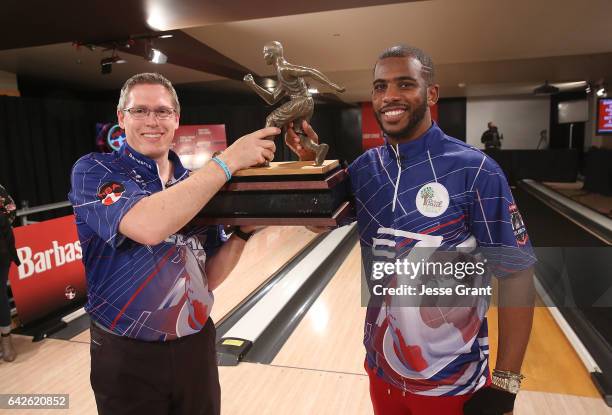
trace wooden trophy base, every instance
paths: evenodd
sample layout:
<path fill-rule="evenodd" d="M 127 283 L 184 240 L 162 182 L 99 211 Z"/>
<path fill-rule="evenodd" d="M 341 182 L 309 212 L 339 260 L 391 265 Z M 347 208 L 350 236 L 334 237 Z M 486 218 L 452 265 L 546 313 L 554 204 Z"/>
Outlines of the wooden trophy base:
<path fill-rule="evenodd" d="M 322 166 L 315 166 L 311 161 L 285 162 L 272 162 L 269 167 L 250 168 L 237 172 L 229 183 L 225 185 L 193 220 L 193 224 L 260 225 L 258 226 L 285 225 L 336 226 L 349 212 L 351 208 L 348 175 L 337 160 L 325 160 Z"/>

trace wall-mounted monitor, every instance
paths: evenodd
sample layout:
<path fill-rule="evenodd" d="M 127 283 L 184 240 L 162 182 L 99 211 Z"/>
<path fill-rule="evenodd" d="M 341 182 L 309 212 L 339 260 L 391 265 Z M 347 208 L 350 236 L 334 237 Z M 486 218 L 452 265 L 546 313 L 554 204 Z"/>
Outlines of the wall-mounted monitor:
<path fill-rule="evenodd" d="M 612 98 L 599 98 L 597 104 L 597 135 L 612 134 Z"/>
<path fill-rule="evenodd" d="M 574 100 L 572 101 L 563 101 L 558 103 L 558 124 L 570 123 L 585 122 L 589 120 L 588 111 L 588 100 Z"/>

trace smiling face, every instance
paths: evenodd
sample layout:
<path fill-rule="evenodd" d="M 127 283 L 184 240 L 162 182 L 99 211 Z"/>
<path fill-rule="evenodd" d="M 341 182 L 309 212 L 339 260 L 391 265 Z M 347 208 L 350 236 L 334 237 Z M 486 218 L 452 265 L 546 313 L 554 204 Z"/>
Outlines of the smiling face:
<path fill-rule="evenodd" d="M 164 86 L 157 84 L 137 84 L 130 89 L 127 98 L 125 108 L 146 108 L 151 111 L 147 117 L 141 120 L 134 119 L 132 115 L 123 111 L 117 111 L 119 126 L 125 130 L 127 143 L 136 151 L 154 160 L 159 160 L 167 158 L 170 147 L 179 124 L 179 115 L 175 113 L 170 119 L 158 120 L 152 111 L 163 108 L 174 109 L 172 97 Z"/>
<path fill-rule="evenodd" d="M 431 126 L 431 115 L 428 107 L 435 105 L 438 98 L 438 85 L 432 85 L 428 86 L 422 75 L 422 63 L 412 57 L 389 57 L 378 61 L 375 68 L 372 95 L 372 102 L 375 115 L 381 128 L 393 142 L 407 141 L 416 138 L 424 133 Z"/>

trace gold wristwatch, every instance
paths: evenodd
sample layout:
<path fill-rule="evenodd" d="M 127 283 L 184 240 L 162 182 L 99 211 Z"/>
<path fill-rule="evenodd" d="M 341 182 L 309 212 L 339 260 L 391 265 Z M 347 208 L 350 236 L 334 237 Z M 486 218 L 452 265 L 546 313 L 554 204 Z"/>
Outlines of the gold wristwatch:
<path fill-rule="evenodd" d="M 522 375 L 507 371 L 500 370 L 494 369 L 492 376 L 492 384 L 501 389 L 509 392 L 515 394 L 519 393 L 521 382 L 525 377 Z"/>

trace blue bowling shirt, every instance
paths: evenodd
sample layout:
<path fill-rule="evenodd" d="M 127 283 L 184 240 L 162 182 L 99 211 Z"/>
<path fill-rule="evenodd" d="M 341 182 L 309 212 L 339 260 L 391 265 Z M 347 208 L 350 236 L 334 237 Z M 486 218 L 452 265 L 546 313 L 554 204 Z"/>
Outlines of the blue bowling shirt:
<path fill-rule="evenodd" d="M 478 252 L 488 273 L 472 279 L 472 285 L 488 286 L 492 274 L 501 277 L 529 268 L 535 261 L 529 238 L 505 177 L 498 164 L 482 152 L 463 142 L 445 135 L 435 123 L 426 133 L 413 141 L 393 146 L 388 144 L 368 150 L 348 167 L 355 200 L 363 266 L 371 295 L 374 285 L 397 288 L 401 281 L 413 281 L 395 269 L 383 277 L 375 274 L 377 263 L 394 263 L 408 258 L 413 263 L 431 261 L 433 255 L 445 251 Z M 406 302 L 408 296 L 386 293 L 370 296 L 364 330 L 364 340 L 368 364 L 383 380 L 411 393 L 436 396 L 467 394 L 483 386 L 487 380 L 489 347 L 486 316 L 489 297 L 464 297 L 457 305 L 441 301 L 442 295 L 420 296 L 421 303 Z"/>
<path fill-rule="evenodd" d="M 173 178 L 167 183 L 162 183 L 156 162 L 132 149 L 126 142 L 119 150 L 112 153 L 91 153 L 79 159 L 73 167 L 69 197 L 74 209 L 78 234 L 82 246 L 88 291 L 86 310 L 94 321 L 116 334 L 145 341 L 165 341 L 199 332 L 205 325 L 213 304 L 213 294 L 209 291 L 205 271 L 205 259 L 214 253 L 227 239 L 221 226 L 202 226 L 183 229 L 154 246 L 140 244 L 119 233 L 119 224 L 125 214 L 140 200 L 186 179 L 190 173 L 182 165 L 177 155 L 170 150 L 169 157 L 174 167 Z"/>

